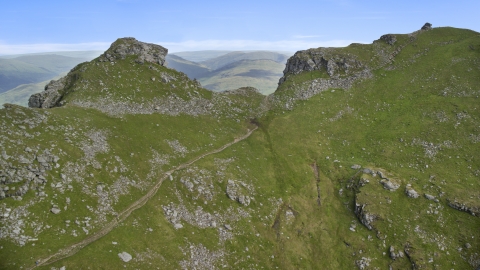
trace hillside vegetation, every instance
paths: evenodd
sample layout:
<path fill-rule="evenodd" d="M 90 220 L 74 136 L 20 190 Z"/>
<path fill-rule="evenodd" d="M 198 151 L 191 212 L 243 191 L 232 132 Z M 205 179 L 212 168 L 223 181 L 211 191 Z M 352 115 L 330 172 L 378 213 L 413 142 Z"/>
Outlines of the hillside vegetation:
<path fill-rule="evenodd" d="M 29 108 L 6 104 L 0 112 L 0 249 L 0 269 L 75 269 L 81 267 L 101 269 L 219 269 L 477 269 L 480 265 L 480 160 L 480 114 L 478 104 L 480 77 L 480 34 L 470 30 L 445 27 L 432 29 L 427 23 L 422 30 L 407 34 L 388 34 L 370 44 L 353 44 L 344 48 L 318 48 L 298 52 L 288 60 L 277 90 L 266 98 L 252 87 L 218 93 L 205 89 L 182 73 L 164 66 L 166 49 L 158 45 L 142 43 L 131 38 L 119 39 L 100 57 L 77 66 L 65 77 L 49 84 L 44 92 L 31 96 Z"/>

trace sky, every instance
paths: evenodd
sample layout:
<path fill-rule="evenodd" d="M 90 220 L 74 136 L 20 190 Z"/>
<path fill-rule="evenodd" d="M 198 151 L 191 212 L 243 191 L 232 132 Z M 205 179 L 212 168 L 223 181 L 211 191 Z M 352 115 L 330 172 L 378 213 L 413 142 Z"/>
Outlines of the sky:
<path fill-rule="evenodd" d="M 404 34 L 419 30 L 427 21 L 435 27 L 447 27 L 466 28 L 480 32 L 480 0 L 439 0 L 435 1 L 409 0 L 398 1 L 342 0 L 279 0 L 273 1 L 251 0 L 236 1 L 172 0 L 61 0 L 28 1 L 20 0 L 0 0 L 0 55 L 60 51 L 105 50 L 119 37 L 134 37 L 140 41 L 159 44 L 167 48 L 171 52 L 207 50 L 268 50 L 293 52 L 304 49 L 322 47 L 342 47 L 354 42 L 370 43 L 386 33 Z"/>

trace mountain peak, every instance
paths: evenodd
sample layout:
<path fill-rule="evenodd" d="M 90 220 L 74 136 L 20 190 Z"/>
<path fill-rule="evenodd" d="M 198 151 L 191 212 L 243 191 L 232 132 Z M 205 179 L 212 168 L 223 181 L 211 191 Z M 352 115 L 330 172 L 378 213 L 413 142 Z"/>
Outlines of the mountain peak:
<path fill-rule="evenodd" d="M 105 53 L 100 56 L 100 61 L 107 61 L 112 62 L 118 59 L 125 59 L 129 55 L 136 55 L 139 57 L 134 61 L 141 64 L 145 62 L 155 63 L 157 64 L 164 65 L 165 61 L 165 57 L 168 53 L 168 49 L 156 44 L 141 42 L 132 37 L 127 37 L 123 38 L 120 38 L 115 41 Z"/>
<path fill-rule="evenodd" d="M 160 45 L 142 42 L 130 37 L 125 38 L 120 38 L 111 44 L 110 48 L 97 58 L 94 62 L 110 62 L 112 65 L 119 60 L 124 60 L 128 57 L 132 56 L 136 64 L 142 65 L 146 62 L 165 66 L 165 58 L 168 52 L 168 50 Z M 45 86 L 45 90 L 43 92 L 34 94 L 30 97 L 28 103 L 29 107 L 40 108 L 51 108 L 62 104 L 61 100 L 66 96 L 68 88 L 71 88 L 74 83 L 79 80 L 80 74 L 86 70 L 87 66 L 83 65 L 80 69 L 81 64 L 71 70 L 68 75 L 56 81 L 53 80 Z M 90 64 L 90 69 L 93 67 Z"/>

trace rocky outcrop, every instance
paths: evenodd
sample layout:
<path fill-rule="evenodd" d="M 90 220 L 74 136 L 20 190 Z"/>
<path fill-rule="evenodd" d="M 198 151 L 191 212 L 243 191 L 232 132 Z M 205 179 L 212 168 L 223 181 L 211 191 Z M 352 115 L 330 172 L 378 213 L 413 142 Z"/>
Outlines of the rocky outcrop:
<path fill-rule="evenodd" d="M 458 201 L 456 200 L 450 201 L 452 200 L 448 200 L 448 205 L 453 208 L 457 210 L 469 213 L 473 215 L 474 216 L 480 217 L 480 207 L 472 206 L 466 204 Z"/>
<path fill-rule="evenodd" d="M 365 68 L 363 64 L 352 56 L 348 55 L 336 55 L 332 53 L 332 49 L 326 48 L 321 48 L 317 49 L 311 49 L 302 51 L 298 51 L 295 55 L 289 58 L 286 64 L 285 70 L 283 71 L 284 75 L 279 82 L 279 86 L 285 81 L 290 74 L 298 74 L 305 71 L 324 70 L 327 72 L 330 77 L 338 77 L 342 75 L 348 75 Z"/>
<path fill-rule="evenodd" d="M 392 246 L 391 245 L 389 249 L 390 257 L 392 260 L 396 260 L 398 258 L 403 258 L 404 256 L 404 252 L 400 250 L 397 252 L 395 252 L 395 248 Z"/>
<path fill-rule="evenodd" d="M 355 205 L 355 210 L 354 212 L 357 217 L 362 224 L 366 226 L 369 230 L 374 230 L 373 222 L 378 219 L 378 215 L 370 213 L 365 209 L 366 205 L 367 204 L 361 204 L 356 202 Z"/>
<path fill-rule="evenodd" d="M 248 191 L 252 189 L 253 188 L 241 181 L 228 180 L 226 189 L 226 193 L 228 197 L 232 200 L 236 201 L 241 204 L 247 207 L 250 203 L 252 198 L 248 195 Z"/>
<path fill-rule="evenodd" d="M 96 61 L 105 62 L 113 62 L 127 58 L 127 56 L 137 56 L 134 62 L 141 64 L 147 62 L 161 65 L 165 65 L 165 58 L 168 51 L 167 49 L 159 45 L 141 42 L 133 38 L 120 38 L 113 43 L 107 51 L 99 57 Z M 81 64 L 75 67 L 68 75 L 58 80 L 53 80 L 48 84 L 46 86 L 44 91 L 40 93 L 34 94 L 29 98 L 28 106 L 35 108 L 48 108 L 57 107 L 63 105 L 62 100 L 67 93 L 69 88 L 74 84 L 74 82 L 80 79 L 78 72 L 82 72 L 86 68 L 81 68 Z M 175 79 L 165 74 L 161 74 L 161 78 L 164 83 L 169 82 Z"/>
<path fill-rule="evenodd" d="M 64 77 L 58 80 L 53 80 L 45 86 L 45 91 L 31 95 L 29 99 L 28 106 L 34 108 L 50 108 L 58 106 L 60 101 L 64 94 L 64 89 L 66 85 L 67 77 Z"/>
<path fill-rule="evenodd" d="M 405 189 L 405 193 L 408 197 L 413 198 L 418 198 L 419 196 L 418 192 L 411 187 L 411 184 L 407 184 Z"/>
<path fill-rule="evenodd" d="M 382 40 L 386 42 L 386 43 L 390 45 L 394 45 L 397 40 L 395 35 L 389 34 L 387 34 L 382 36 L 381 35 L 380 40 Z"/>
<path fill-rule="evenodd" d="M 431 30 L 432 28 L 432 24 L 427 22 L 428 23 L 426 23 L 422 26 L 421 30 Z"/>
<path fill-rule="evenodd" d="M 398 189 L 400 186 L 400 184 L 396 181 L 392 179 L 385 178 L 381 180 L 380 181 L 380 182 L 383 186 L 386 189 L 390 191 L 394 191 Z"/>
<path fill-rule="evenodd" d="M 106 61 L 113 62 L 122 59 L 124 59 L 128 56 L 133 55 L 137 56 L 135 62 L 141 64 L 146 62 L 153 63 L 161 65 L 165 65 L 165 58 L 168 52 L 168 50 L 160 45 L 148 43 L 141 42 L 131 37 L 117 39 L 106 52 L 99 57 L 99 61 Z"/>

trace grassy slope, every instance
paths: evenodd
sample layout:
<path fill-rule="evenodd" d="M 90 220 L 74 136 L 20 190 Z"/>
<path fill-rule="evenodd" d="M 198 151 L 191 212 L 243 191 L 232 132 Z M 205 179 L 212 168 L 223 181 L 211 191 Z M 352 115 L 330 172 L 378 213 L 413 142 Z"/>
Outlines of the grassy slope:
<path fill-rule="evenodd" d="M 469 49 L 480 44 L 478 33 L 453 28 L 439 28 L 418 34 L 417 40 L 406 46 L 391 65 L 375 70 L 373 79 L 360 82 L 348 90 L 325 91 L 305 101 L 298 101 L 293 111 L 274 109 L 259 120 L 261 128 L 248 139 L 196 163 L 190 168 L 175 173 L 172 181 L 166 181 L 157 195 L 109 234 L 69 258 L 43 268 L 58 267 L 75 268 L 86 263 L 100 269 L 117 269 L 124 266 L 130 269 L 179 268 L 179 262 L 190 258 L 190 249 L 201 244 L 211 252 L 222 251 L 227 254 L 216 262 L 216 267 L 267 269 L 354 269 L 356 260 L 370 259 L 369 269 L 384 269 L 390 265 L 395 269 L 409 269 L 412 262 L 424 269 L 472 269 L 478 259 L 480 222 L 478 218 L 447 207 L 446 198 L 457 198 L 469 204 L 478 205 L 479 183 L 478 151 L 479 117 L 477 96 L 480 83 L 479 50 Z M 152 150 L 171 155 L 172 161 L 160 169 L 164 171 L 189 158 L 225 143 L 244 131 L 249 124 L 226 117 L 218 119 L 207 117 L 147 115 L 112 118 L 93 110 L 67 106 L 50 110 L 49 124 L 56 122 L 61 128 L 24 142 L 48 147 L 53 143 L 61 145 L 71 159 L 82 157 L 82 152 L 57 138 L 64 136 L 65 127 L 72 126 L 71 134 L 85 126 L 106 129 L 109 133 L 110 152 L 99 156 L 103 166 L 110 167 L 111 156 L 118 154 L 142 180 Z M 54 233 L 64 227 L 64 220 L 91 215 L 83 206 L 96 204 L 95 196 L 82 203 L 80 196 L 68 193 L 78 206 L 75 212 L 65 211 L 56 216 L 49 215 L 48 222 L 55 230 L 41 234 L 35 246 L 20 247 L 2 240 L 3 251 L 0 256 L 3 267 L 15 269 L 19 265 L 31 265 L 35 259 L 77 239 Z M 231 224 L 233 239 L 219 242 L 217 229 L 209 228 L 201 229 L 183 220 L 184 229 L 175 230 L 166 219 L 161 207 L 170 204 L 182 204 L 192 212 L 200 206 L 205 212 L 223 214 L 244 211 L 250 216 L 236 220 L 226 220 L 218 225 Z M 250 195 L 254 198 L 249 206 L 243 206 L 225 196 L 226 184 L 231 179 L 255 186 Z M 382 188 L 378 178 L 359 174 L 349 167 L 354 164 L 382 170 L 402 184 L 397 191 L 391 192 Z M 367 205 L 366 210 L 381 216 L 374 224 L 376 230 L 372 231 L 361 225 L 353 212 L 355 201 Z M 377 50 L 392 50 L 389 46 L 381 43 L 374 46 L 363 45 L 337 49 L 337 53 L 357 53 L 360 59 L 370 59 Z M 290 77 L 274 95 L 289 95 L 289 87 L 317 77 L 329 77 L 319 70 Z M 196 189 L 190 191 L 181 182 L 182 178 L 211 182 L 214 195 L 212 200 L 200 196 Z M 124 86 L 135 78 L 143 91 L 154 88 L 147 80 L 153 75 L 139 67 L 138 72 L 122 76 Z M 175 139 L 196 150 L 183 157 L 176 155 L 164 140 Z M 396 252 L 409 244 L 411 261 L 405 257 L 393 261 L 389 257 L 389 247 L 394 245 Z M 96 95 L 94 81 L 108 77 L 87 77 L 102 73 L 95 69 L 82 75 L 92 83 L 85 95 Z M 120 209 L 142 194 L 141 190 L 132 188 L 133 193 L 123 196 L 115 207 Z M 416 199 L 409 198 L 403 193 L 407 182 L 423 196 Z M 107 170 L 88 170 L 108 183 L 114 179 Z M 30 109 L 3 109 L 2 115 L 22 117 L 17 110 L 30 114 Z M 116 255 L 125 250 L 135 257 L 125 264 Z M 320 206 L 317 202 L 317 182 L 312 165 L 319 167 Z M 39 213 L 50 207 L 48 200 L 30 210 Z M 425 199 L 423 192 L 439 197 L 439 204 Z M 359 187 L 357 183 L 361 177 L 371 180 L 365 187 Z M 432 146 L 439 146 L 434 157 L 426 155 Z M 119 96 L 129 95 L 128 89 L 119 87 Z M 397 46 L 407 43 L 407 37 L 400 36 Z M 22 150 L 12 145 L 8 149 L 9 154 Z M 2 201 L 13 206 L 23 203 L 10 200 Z M 107 71 L 113 74 L 120 72 L 109 65 Z M 0 117 L 5 124 L 10 126 L 12 119 Z M 83 98 L 83 93 L 79 91 L 71 98 Z M 53 202 L 65 200 L 62 195 Z M 465 248 L 466 243 L 473 245 L 470 249 Z M 353 223 L 356 232 L 349 230 Z M 54 189 L 47 189 L 51 197 Z M 96 66 L 101 70 L 107 66 Z"/>
<path fill-rule="evenodd" d="M 409 243 L 413 248 L 412 260 L 420 267 L 429 269 L 433 267 L 467 269 L 472 267 L 465 261 L 478 260 L 479 231 L 480 219 L 448 207 L 446 199 L 457 199 L 477 206 L 480 187 L 477 156 L 480 146 L 471 138 L 477 134 L 480 114 L 478 110 L 479 60 L 479 51 L 468 48 L 480 43 L 479 34 L 471 31 L 448 28 L 440 28 L 420 34 L 415 42 L 406 46 L 394 61 L 393 68 L 375 70 L 375 78 L 358 84 L 353 89 L 323 92 L 307 101 L 300 101 L 292 112 L 273 112 L 267 129 L 273 145 L 288 165 L 280 167 L 279 177 L 288 181 L 294 178 L 297 185 L 308 185 L 308 180 L 301 180 L 302 170 L 308 175 L 307 165 L 316 162 L 324 176 L 320 178 L 322 196 L 335 199 L 321 207 L 325 211 L 337 212 L 334 219 L 321 218 L 322 222 L 332 229 L 337 228 L 345 231 L 335 240 L 338 252 L 334 261 L 340 261 L 343 256 L 351 257 L 352 261 L 367 257 L 372 259 L 371 265 L 383 268 L 390 262 L 394 268 L 404 269 L 410 265 L 406 258 L 389 261 L 388 248 L 393 245 L 396 251 L 401 250 Z M 366 167 L 383 169 L 403 185 L 393 193 L 382 188 L 378 178 L 373 178 L 364 188 L 350 190 L 346 187 L 356 171 L 349 169 L 355 163 Z M 367 205 L 367 211 L 379 215 L 380 219 L 374 224 L 379 233 L 369 231 L 357 223 L 358 232 L 354 233 L 347 230 L 352 222 L 358 222 L 353 214 L 354 199 L 359 203 Z M 410 200 L 404 193 L 406 183 L 411 185 L 422 197 Z M 287 261 L 293 260 L 296 250 L 286 248 L 284 254 Z M 423 198 L 424 192 L 433 195 L 441 200 L 438 204 Z M 434 157 L 427 155 L 431 145 L 440 146 Z M 299 188 L 292 200 L 304 197 Z M 315 248 L 320 256 L 324 245 L 319 243 Z M 465 243 L 471 243 L 476 248 L 464 249 Z M 342 246 L 342 241 L 349 243 L 349 247 Z M 344 189 L 344 195 L 339 195 L 339 189 Z M 366 241 L 368 235 L 374 238 L 370 241 Z M 345 216 L 345 211 L 350 212 L 350 217 Z"/>

